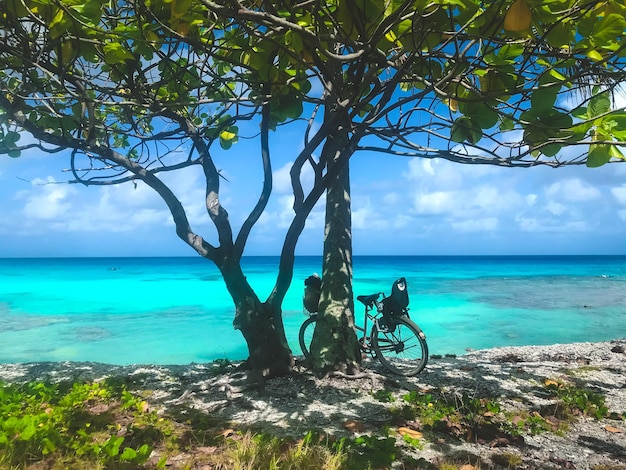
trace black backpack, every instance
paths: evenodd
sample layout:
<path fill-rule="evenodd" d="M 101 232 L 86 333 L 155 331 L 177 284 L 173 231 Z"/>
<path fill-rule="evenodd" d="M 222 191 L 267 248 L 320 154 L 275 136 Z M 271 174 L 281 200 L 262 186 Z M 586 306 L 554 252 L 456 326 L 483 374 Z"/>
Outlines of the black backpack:
<path fill-rule="evenodd" d="M 319 276 L 314 274 L 306 278 L 304 282 L 305 286 L 304 292 L 303 303 L 306 310 L 310 313 L 317 313 L 319 309 L 319 304 L 321 292 L 321 284 L 322 282 Z"/>

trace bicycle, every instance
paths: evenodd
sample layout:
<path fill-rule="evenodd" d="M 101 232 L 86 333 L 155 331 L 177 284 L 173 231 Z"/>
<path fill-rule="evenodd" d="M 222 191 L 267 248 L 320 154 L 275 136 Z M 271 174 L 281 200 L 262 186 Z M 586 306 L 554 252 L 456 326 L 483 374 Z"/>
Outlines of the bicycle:
<path fill-rule="evenodd" d="M 392 284 L 392 294 L 386 298 L 382 292 L 374 294 L 357 296 L 357 300 L 364 305 L 364 320 L 362 328 L 355 324 L 356 330 L 364 335 L 359 340 L 360 350 L 379 360 L 386 369 L 395 374 L 406 376 L 416 375 L 422 371 L 426 365 L 428 358 L 428 348 L 425 335 L 418 325 L 409 317 L 407 284 L 405 278 L 400 278 Z M 312 311 L 305 305 L 304 312 L 309 316 L 300 327 L 299 334 L 299 344 L 306 359 L 310 358 L 310 346 L 317 318 L 317 312 Z M 369 320 L 373 323 L 369 336 L 366 335 Z M 379 301 L 381 294 L 384 298 Z"/>

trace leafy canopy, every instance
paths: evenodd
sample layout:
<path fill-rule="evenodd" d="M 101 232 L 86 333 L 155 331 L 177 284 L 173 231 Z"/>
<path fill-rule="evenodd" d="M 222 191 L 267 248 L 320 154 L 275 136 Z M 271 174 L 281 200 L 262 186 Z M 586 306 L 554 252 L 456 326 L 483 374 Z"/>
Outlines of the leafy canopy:
<path fill-rule="evenodd" d="M 614 159 L 623 160 L 625 109 L 613 109 L 612 98 L 624 78 L 626 6 L 619 1 L 551 0 L 521 0 L 483 3 L 477 0 L 329 0 L 325 2 L 244 0 L 240 2 L 184 0 L 153 0 L 121 3 L 98 0 L 2 0 L 0 64 L 1 114 L 0 151 L 18 157 L 21 128 L 52 144 L 49 135 L 85 139 L 96 145 L 127 149 L 128 157 L 140 156 L 165 125 L 177 124 L 177 130 L 158 134 L 162 142 L 194 133 L 227 149 L 239 139 L 238 121 L 251 119 L 268 103 L 272 128 L 295 119 L 319 105 L 331 112 L 346 111 L 355 149 L 361 148 L 412 156 L 441 157 L 457 161 L 516 165 L 582 163 L 595 167 Z"/>

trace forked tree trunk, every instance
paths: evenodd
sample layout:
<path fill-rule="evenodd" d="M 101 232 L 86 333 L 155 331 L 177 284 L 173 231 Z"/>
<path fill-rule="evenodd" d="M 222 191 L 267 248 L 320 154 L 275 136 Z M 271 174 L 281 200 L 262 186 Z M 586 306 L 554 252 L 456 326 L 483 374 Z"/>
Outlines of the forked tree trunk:
<path fill-rule="evenodd" d="M 352 248 L 350 182 L 348 160 L 344 157 L 344 162 L 327 190 L 324 247 L 322 286 L 318 319 L 311 345 L 312 367 L 316 372 L 342 371 L 348 373 L 355 373 L 359 369 L 361 357 L 354 325 L 354 305 L 352 285 Z M 347 145 L 347 136 L 343 135 L 334 139 L 324 147 L 329 162 L 336 162 Z"/>
<path fill-rule="evenodd" d="M 238 264 L 233 263 L 233 266 L 227 266 L 221 270 L 228 290 L 234 302 L 236 310 L 233 324 L 236 329 L 241 331 L 247 344 L 249 353 L 248 364 L 251 380 L 262 381 L 269 378 L 286 375 L 290 372 L 294 364 L 293 356 L 287 342 L 283 325 L 281 308 L 269 303 L 262 303 L 252 289 Z"/>

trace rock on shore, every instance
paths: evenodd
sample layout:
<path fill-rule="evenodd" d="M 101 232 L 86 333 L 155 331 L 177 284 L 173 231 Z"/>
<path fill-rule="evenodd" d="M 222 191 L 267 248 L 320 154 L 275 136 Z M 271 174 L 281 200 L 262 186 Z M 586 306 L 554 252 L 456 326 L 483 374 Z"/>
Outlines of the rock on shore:
<path fill-rule="evenodd" d="M 457 357 L 431 358 L 425 370 L 419 376 L 407 378 L 387 375 L 376 360 L 365 359 L 363 375 L 348 378 L 337 375 L 321 378 L 310 374 L 302 364 L 296 366 L 293 376 L 269 380 L 264 387 L 251 386 L 237 364 L 220 361 L 206 364 L 117 366 L 95 363 L 58 363 L 0 364 L 0 380 L 6 382 L 84 380 L 94 380 L 123 375 L 130 390 L 151 390 L 150 403 L 166 412 L 171 406 L 195 408 L 245 427 L 265 432 L 300 437 L 310 429 L 317 429 L 336 436 L 375 432 L 390 422 L 393 409 L 408 392 L 456 394 L 462 396 L 494 399 L 509 409 L 535 410 L 545 404 L 546 398 L 541 392 L 547 381 L 563 381 L 604 395 L 610 416 L 599 420 L 583 416 L 563 434 L 551 432 L 524 436 L 523 445 L 505 442 L 497 444 L 461 438 L 451 443 L 426 442 L 422 449 L 406 449 L 416 459 L 435 464 L 452 456 L 462 456 L 482 468 L 500 468 L 491 457 L 509 444 L 508 452 L 520 456 L 522 463 L 517 468 L 626 469 L 626 338 L 608 342 L 498 348 L 471 352 Z M 384 402 L 376 398 L 383 390 L 397 401 Z"/>

